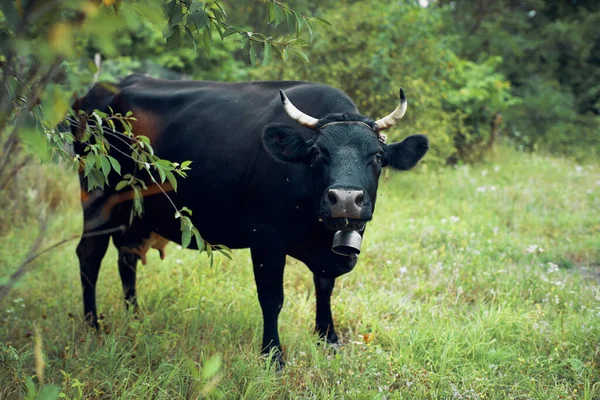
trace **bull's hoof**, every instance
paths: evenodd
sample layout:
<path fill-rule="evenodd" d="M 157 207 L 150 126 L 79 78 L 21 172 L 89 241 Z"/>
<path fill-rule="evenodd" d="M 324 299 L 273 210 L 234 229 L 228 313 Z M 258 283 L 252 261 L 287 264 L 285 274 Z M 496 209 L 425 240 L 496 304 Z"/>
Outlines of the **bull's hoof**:
<path fill-rule="evenodd" d="M 98 321 L 98 319 L 96 315 L 91 315 L 89 314 L 84 317 L 84 324 L 88 327 L 98 332 L 100 328 Z"/>
<path fill-rule="evenodd" d="M 327 329 L 319 329 L 317 326 L 316 331 L 319 336 L 320 341 L 324 342 L 328 345 L 334 345 L 338 343 L 339 339 L 335 331 Z"/>
<path fill-rule="evenodd" d="M 325 345 L 327 349 L 335 354 L 336 354 L 340 351 L 342 346 L 339 341 L 338 342 L 332 343 L 326 342 Z"/>
<path fill-rule="evenodd" d="M 282 352 L 278 350 L 273 350 L 272 352 L 268 353 L 263 353 L 264 358 L 265 357 L 269 367 L 273 367 L 276 373 L 282 372 L 285 366 L 285 361 L 284 361 Z"/>
<path fill-rule="evenodd" d="M 334 331 L 326 330 L 328 331 L 320 331 L 317 327 L 317 332 L 319 336 L 318 344 L 323 346 L 327 350 L 337 354 L 340 350 L 342 346 L 337 335 Z"/>

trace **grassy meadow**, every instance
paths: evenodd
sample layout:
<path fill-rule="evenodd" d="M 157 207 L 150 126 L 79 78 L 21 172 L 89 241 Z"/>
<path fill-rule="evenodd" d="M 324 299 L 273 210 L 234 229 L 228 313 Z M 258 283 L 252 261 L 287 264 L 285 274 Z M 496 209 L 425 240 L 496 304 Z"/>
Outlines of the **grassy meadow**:
<path fill-rule="evenodd" d="M 523 399 L 600 399 L 600 167 L 500 148 L 488 163 L 432 171 L 425 167 L 381 180 L 375 219 L 368 226 L 360 260 L 354 271 L 338 279 L 331 306 L 343 346 L 336 354 L 318 343 L 314 332 L 314 289 L 308 268 L 289 258 L 285 278 L 286 299 L 279 323 L 287 366 L 278 374 L 259 356 L 262 322 L 248 250 L 236 251 L 232 262 L 219 255 L 211 269 L 205 256 L 169 244 L 164 262 L 152 250 L 147 266 L 138 266 L 138 289 L 141 311 L 137 319 L 125 311 L 114 248 L 105 256 L 97 290 L 98 308 L 104 316 L 101 335 L 82 326 L 82 303 L 75 240 L 39 259 L 34 268 L 11 293 L 0 310 L 0 399 L 23 398 L 27 392 L 26 377 L 41 387 L 38 373 L 43 371 L 45 385 L 59 386 L 65 399 L 182 399 L 212 397 L 231 399 Z M 47 245 L 82 230 L 75 175 L 60 184 L 66 206 L 52 220 Z M 0 242 L 0 276 L 8 276 L 21 262 L 38 230 L 33 225 L 3 231 Z"/>

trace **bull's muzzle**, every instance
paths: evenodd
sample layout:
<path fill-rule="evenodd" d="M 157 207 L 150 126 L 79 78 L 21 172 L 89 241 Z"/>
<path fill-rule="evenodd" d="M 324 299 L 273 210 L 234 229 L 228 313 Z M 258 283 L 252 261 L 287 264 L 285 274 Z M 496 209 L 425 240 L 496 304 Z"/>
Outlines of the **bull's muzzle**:
<path fill-rule="evenodd" d="M 328 190 L 328 197 L 331 209 L 331 218 L 339 218 L 360 219 L 365 197 L 363 190 L 356 190 L 350 189 L 337 188 Z"/>
<path fill-rule="evenodd" d="M 353 257 L 357 257 L 360 253 L 361 246 L 362 242 L 362 237 L 359 232 L 354 230 L 348 231 L 338 230 L 334 235 L 332 247 L 332 251 L 339 255 Z"/>

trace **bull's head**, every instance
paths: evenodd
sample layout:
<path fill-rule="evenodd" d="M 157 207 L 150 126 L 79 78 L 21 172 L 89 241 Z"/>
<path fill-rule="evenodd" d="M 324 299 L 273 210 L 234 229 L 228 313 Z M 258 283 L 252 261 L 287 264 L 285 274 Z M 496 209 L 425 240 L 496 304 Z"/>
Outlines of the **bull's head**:
<path fill-rule="evenodd" d="M 276 160 L 303 163 L 310 166 L 312 170 L 315 207 L 318 219 L 329 229 L 339 231 L 362 231 L 373 215 L 379 178 L 383 167 L 389 166 L 397 170 L 408 170 L 415 166 L 428 150 L 428 139 L 422 135 L 413 135 L 398 143 L 386 144 L 386 137 L 380 132 L 396 124 L 404 115 L 408 104 L 401 88 L 399 105 L 390 115 L 376 121 L 361 115 L 348 113 L 331 114 L 321 119 L 314 118 L 298 110 L 281 90 L 281 99 L 288 115 L 300 124 L 317 132 L 315 136 L 307 141 L 302 136 L 295 128 L 282 124 L 271 124 L 265 128 L 262 138 L 266 149 Z"/>

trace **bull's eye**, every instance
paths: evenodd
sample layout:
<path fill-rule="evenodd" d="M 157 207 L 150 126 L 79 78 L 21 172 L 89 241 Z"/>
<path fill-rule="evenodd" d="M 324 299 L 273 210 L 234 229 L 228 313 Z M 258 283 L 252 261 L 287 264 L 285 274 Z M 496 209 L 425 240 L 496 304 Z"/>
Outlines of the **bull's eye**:
<path fill-rule="evenodd" d="M 382 160 L 382 155 L 381 153 L 377 153 L 374 158 L 375 162 L 379 164 L 381 164 Z"/>
<path fill-rule="evenodd" d="M 320 156 L 320 151 L 314 146 L 309 149 L 310 157 L 310 163 L 311 165 L 315 163 L 319 158 Z"/>

